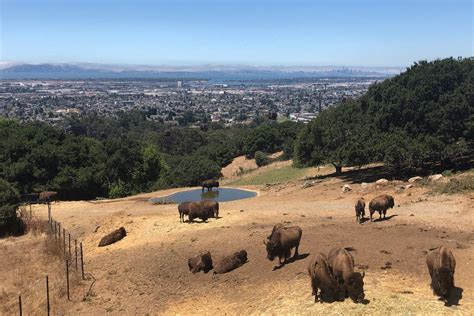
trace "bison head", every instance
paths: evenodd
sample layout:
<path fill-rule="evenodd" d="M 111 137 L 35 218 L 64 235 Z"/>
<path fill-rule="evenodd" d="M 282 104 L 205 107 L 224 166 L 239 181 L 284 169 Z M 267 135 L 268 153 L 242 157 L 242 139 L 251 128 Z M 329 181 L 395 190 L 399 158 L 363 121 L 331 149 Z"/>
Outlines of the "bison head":
<path fill-rule="evenodd" d="M 245 250 L 241 250 L 241 251 L 237 253 L 237 258 L 238 258 L 240 262 L 244 263 L 247 262 L 248 258 L 247 257 L 247 252 Z"/>
<path fill-rule="evenodd" d="M 278 256 L 281 254 L 281 245 L 279 241 L 279 239 L 273 238 L 269 240 L 268 241 L 264 240 L 264 243 L 266 247 L 267 253 L 267 258 L 271 261 L 272 261 Z M 274 233 L 272 237 L 275 237 L 276 233 Z"/>
<path fill-rule="evenodd" d="M 441 296 L 446 297 L 447 297 L 451 288 L 454 287 L 454 275 L 452 271 L 448 268 L 444 267 L 440 267 L 435 273 L 435 280 L 434 284 L 436 293 Z"/>
<path fill-rule="evenodd" d="M 363 287 L 364 285 L 363 279 L 365 275 L 365 272 L 362 273 L 362 275 L 358 272 L 353 272 L 350 276 L 348 282 L 348 293 L 351 299 L 356 303 L 362 303 L 364 300 L 365 296 Z"/>
<path fill-rule="evenodd" d="M 388 196 L 387 201 L 388 199 L 388 208 L 393 208 L 394 206 L 394 198 L 392 196 Z"/>
<path fill-rule="evenodd" d="M 213 264 L 211 255 L 209 251 L 205 252 L 206 253 L 201 254 L 201 260 L 200 264 L 202 271 L 204 271 L 206 273 L 213 269 Z"/>
<path fill-rule="evenodd" d="M 219 186 L 219 182 L 217 181 L 215 181 L 214 185 L 217 189 Z"/>

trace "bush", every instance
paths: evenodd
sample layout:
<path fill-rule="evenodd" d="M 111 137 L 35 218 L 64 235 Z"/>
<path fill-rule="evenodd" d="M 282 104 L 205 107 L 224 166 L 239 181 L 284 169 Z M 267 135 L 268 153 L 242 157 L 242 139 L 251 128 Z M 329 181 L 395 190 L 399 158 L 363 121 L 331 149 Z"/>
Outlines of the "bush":
<path fill-rule="evenodd" d="M 18 218 L 16 211 L 19 205 L 20 197 L 16 189 L 9 183 L 4 180 L 0 179 L 0 236 L 14 234 L 14 235 L 23 233 L 23 227 L 21 219 Z"/>
<path fill-rule="evenodd" d="M 256 151 L 258 152 L 255 152 L 255 159 L 257 166 L 262 167 L 260 166 L 268 165 L 270 162 L 270 160 L 266 154 L 260 151 Z"/>

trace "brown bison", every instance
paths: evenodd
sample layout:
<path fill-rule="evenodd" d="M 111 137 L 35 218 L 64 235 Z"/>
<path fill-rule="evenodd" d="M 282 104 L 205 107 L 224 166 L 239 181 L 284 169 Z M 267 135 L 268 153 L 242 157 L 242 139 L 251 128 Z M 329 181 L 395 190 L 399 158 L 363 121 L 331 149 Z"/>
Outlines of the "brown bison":
<path fill-rule="evenodd" d="M 53 191 L 42 191 L 44 192 L 40 192 L 38 197 L 38 201 L 44 203 L 48 203 L 52 201 L 57 194 L 57 192 Z"/>
<path fill-rule="evenodd" d="M 358 272 L 354 272 L 354 260 L 352 255 L 344 248 L 333 248 L 329 253 L 328 258 L 328 262 L 331 268 L 336 281 L 343 287 L 345 297 L 349 297 L 356 303 L 362 303 L 365 297 L 364 290 L 364 284 L 363 279 L 365 275 L 364 271 L 362 275 Z"/>
<path fill-rule="evenodd" d="M 394 206 L 394 199 L 392 196 L 388 195 L 380 195 L 370 201 L 369 206 L 370 216 L 370 220 L 373 221 L 372 217 L 376 210 L 378 213 L 379 211 L 380 219 L 382 219 L 382 214 L 384 219 L 386 218 L 386 213 L 387 209 L 395 207 Z"/>
<path fill-rule="evenodd" d="M 115 230 L 109 234 L 103 237 L 100 242 L 98 246 L 101 247 L 109 245 L 114 243 L 122 239 L 126 236 L 126 231 L 124 227 L 120 227 L 119 229 Z"/>
<path fill-rule="evenodd" d="M 361 223 L 365 215 L 365 201 L 363 197 L 359 198 L 361 199 L 358 199 L 355 205 L 356 221 L 359 221 L 357 222 Z"/>
<path fill-rule="evenodd" d="M 219 186 L 219 182 L 217 180 L 213 180 L 207 180 L 202 182 L 201 187 L 202 185 L 202 192 L 204 192 L 204 189 L 207 188 L 207 191 L 212 191 L 213 186 L 214 187 L 218 188 Z"/>
<path fill-rule="evenodd" d="M 290 257 L 292 248 L 295 248 L 294 258 L 298 257 L 298 250 L 302 234 L 302 230 L 299 226 L 284 227 L 281 223 L 274 226 L 272 234 L 266 238 L 269 240 L 264 240 L 267 252 L 267 258 L 272 261 L 278 256 L 280 265 L 282 265 L 282 258 L 284 258 L 283 263 L 284 265 L 289 257 Z"/>
<path fill-rule="evenodd" d="M 426 258 L 426 262 L 431 278 L 431 287 L 433 290 L 433 294 L 441 297 L 445 299 L 449 299 L 451 293 L 454 287 L 454 277 L 456 262 L 452 251 L 442 246 L 429 252 Z"/>
<path fill-rule="evenodd" d="M 201 271 L 205 272 L 203 273 L 208 273 L 209 271 L 213 269 L 213 264 L 211 255 L 209 251 L 205 252 L 202 252 L 198 255 L 194 257 L 188 259 L 188 264 L 189 270 L 193 273 L 197 273 Z"/>
<path fill-rule="evenodd" d="M 329 267 L 326 256 L 321 253 L 319 253 L 312 256 L 308 266 L 308 273 L 310 277 L 311 281 L 312 293 L 315 297 L 315 302 L 318 302 L 318 289 L 320 289 L 320 302 L 326 301 L 327 302 L 341 301 L 344 300 L 344 294 L 342 289 L 338 282 L 334 278 Z"/>
<path fill-rule="evenodd" d="M 204 211 L 208 213 L 208 217 L 213 217 L 217 219 L 219 214 L 219 203 L 215 201 L 211 200 L 204 200 L 200 202 L 199 201 L 200 206 L 203 210 Z"/>
<path fill-rule="evenodd" d="M 235 253 L 231 255 L 225 257 L 218 261 L 215 268 L 214 269 L 214 274 L 221 274 L 229 272 L 241 266 L 247 262 L 247 253 L 244 249 L 240 251 Z"/>

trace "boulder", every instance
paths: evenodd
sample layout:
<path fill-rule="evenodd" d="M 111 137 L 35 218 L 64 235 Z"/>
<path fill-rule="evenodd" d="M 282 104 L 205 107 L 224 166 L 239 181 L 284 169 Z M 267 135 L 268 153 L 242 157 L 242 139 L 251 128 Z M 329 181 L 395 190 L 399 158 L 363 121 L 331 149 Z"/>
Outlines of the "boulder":
<path fill-rule="evenodd" d="M 362 182 L 361 185 L 361 189 L 365 189 L 363 190 L 368 189 L 368 183 L 364 182 Z"/>
<path fill-rule="evenodd" d="M 122 239 L 126 236 L 126 231 L 124 227 L 120 227 L 119 229 L 115 230 L 102 238 L 98 246 L 101 247 L 109 245 L 114 243 Z"/>
<path fill-rule="evenodd" d="M 443 178 L 443 175 L 441 174 L 434 174 L 436 175 L 432 175 L 428 177 L 428 180 L 433 181 L 437 181 Z"/>
<path fill-rule="evenodd" d="M 310 182 L 306 181 L 305 182 L 302 186 L 303 189 L 308 188 L 313 186 L 314 185 Z"/>
<path fill-rule="evenodd" d="M 378 185 L 387 185 L 389 182 L 389 180 L 383 178 L 376 181 L 377 186 Z"/>
<path fill-rule="evenodd" d="M 410 183 L 412 183 L 422 180 L 422 177 L 418 176 L 414 176 L 416 177 L 409 178 L 408 181 Z"/>
<path fill-rule="evenodd" d="M 342 187 L 342 191 L 343 193 L 348 192 L 352 190 L 351 186 L 347 184 L 346 184 Z"/>

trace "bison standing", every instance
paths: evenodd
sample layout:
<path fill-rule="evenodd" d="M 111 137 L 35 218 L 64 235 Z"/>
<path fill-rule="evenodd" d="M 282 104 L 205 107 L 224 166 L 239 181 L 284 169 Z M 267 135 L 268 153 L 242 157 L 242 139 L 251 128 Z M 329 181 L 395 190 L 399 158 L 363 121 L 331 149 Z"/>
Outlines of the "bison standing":
<path fill-rule="evenodd" d="M 231 255 L 230 255 L 223 258 L 217 263 L 215 268 L 214 269 L 214 274 L 221 274 L 229 272 L 241 266 L 245 263 L 247 262 L 247 253 L 244 249 Z"/>
<path fill-rule="evenodd" d="M 431 278 L 431 286 L 434 294 L 441 297 L 445 299 L 449 299 L 451 293 L 454 287 L 454 277 L 456 262 L 452 251 L 442 246 L 429 252 L 426 258 L 426 262 Z"/>
<path fill-rule="evenodd" d="M 206 200 L 199 202 L 199 203 L 202 210 L 208 213 L 208 217 L 213 217 L 217 219 L 219 215 L 219 203 L 215 201 L 211 200 Z"/>
<path fill-rule="evenodd" d="M 356 221 L 358 221 L 360 224 L 365 216 L 365 201 L 363 197 L 359 198 L 361 199 L 358 199 L 355 205 Z"/>
<path fill-rule="evenodd" d="M 203 252 L 196 256 L 191 258 L 189 258 L 188 263 L 189 270 L 193 273 L 198 273 L 196 272 L 202 271 L 206 273 L 213 269 L 213 264 L 211 255 L 209 251 L 205 252 Z"/>
<path fill-rule="evenodd" d="M 207 181 L 203 181 L 201 185 L 202 187 L 202 192 L 204 192 L 204 189 L 207 188 L 207 191 L 212 191 L 213 186 L 214 187 L 219 188 L 219 182 L 216 180 L 205 180 Z"/>
<path fill-rule="evenodd" d="M 365 275 L 365 271 L 362 275 L 358 272 L 354 272 L 354 260 L 352 255 L 344 248 L 333 248 L 329 253 L 328 258 L 328 262 L 332 270 L 334 277 L 343 288 L 345 293 L 345 297 L 350 297 L 355 303 L 363 303 L 365 296 L 363 287 L 364 285 L 363 279 Z"/>
<path fill-rule="evenodd" d="M 340 301 L 344 299 L 344 294 L 342 289 L 338 283 L 334 278 L 329 267 L 326 256 L 322 253 L 318 253 L 313 256 L 310 261 L 308 267 L 308 273 L 310 277 L 311 281 L 312 293 L 315 297 L 315 302 L 318 302 L 318 289 L 320 289 L 320 301 L 328 301 L 326 302 Z"/>
<path fill-rule="evenodd" d="M 375 212 L 379 212 L 380 218 L 381 220 L 383 214 L 383 219 L 387 218 L 386 217 L 386 213 L 387 209 L 395 207 L 394 206 L 394 198 L 390 195 L 380 195 L 375 198 L 369 203 L 370 219 L 372 222 L 373 220 L 372 216 Z"/>
<path fill-rule="evenodd" d="M 298 249 L 302 235 L 302 230 L 299 226 L 284 227 L 280 224 L 276 224 L 272 232 L 268 239 L 263 241 L 266 246 L 267 254 L 267 258 L 272 261 L 278 256 L 280 265 L 282 264 L 282 258 L 284 258 L 283 265 L 291 255 L 291 249 L 295 248 L 294 258 L 298 257 Z"/>

